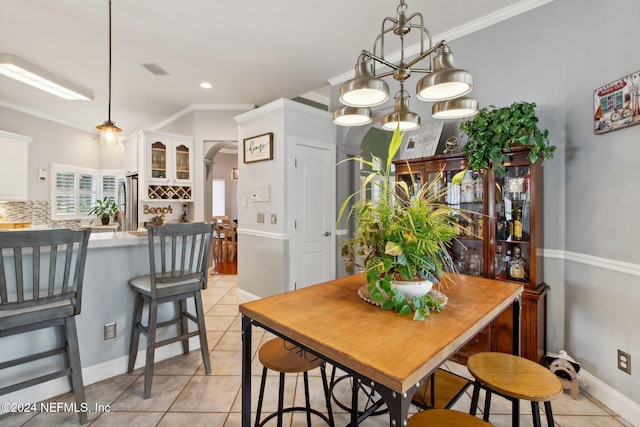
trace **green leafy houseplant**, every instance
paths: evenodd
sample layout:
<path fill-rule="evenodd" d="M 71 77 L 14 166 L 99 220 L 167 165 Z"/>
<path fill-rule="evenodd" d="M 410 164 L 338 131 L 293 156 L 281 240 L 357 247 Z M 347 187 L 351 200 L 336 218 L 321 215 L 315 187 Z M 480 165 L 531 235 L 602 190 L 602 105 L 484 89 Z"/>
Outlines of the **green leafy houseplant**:
<path fill-rule="evenodd" d="M 88 215 L 94 215 L 102 220 L 103 225 L 107 225 L 112 217 L 114 216 L 117 210 L 117 206 L 115 202 L 107 197 L 104 197 L 102 200 L 98 199 L 96 201 L 96 205 L 91 208 Z"/>
<path fill-rule="evenodd" d="M 467 154 L 468 168 L 475 171 L 482 169 L 495 169 L 503 175 L 505 171 L 504 162 L 509 160 L 508 154 L 511 150 L 511 145 L 518 144 L 530 147 L 529 159 L 533 164 L 540 158 L 544 160 L 552 158 L 556 147 L 548 143 L 548 129 L 540 130 L 537 125 L 538 119 L 535 113 L 536 103 L 517 102 L 508 107 L 498 108 L 492 106 L 483 108 L 471 119 L 461 123 L 460 130 L 468 136 L 468 141 L 461 150 Z"/>
<path fill-rule="evenodd" d="M 368 287 L 372 301 L 381 304 L 383 309 L 393 309 L 402 314 L 414 313 L 414 319 L 421 320 L 433 309 L 439 311 L 440 305 L 428 295 L 406 299 L 404 295 L 391 287 L 392 279 L 411 281 L 426 279 L 438 284 L 447 271 L 453 271 L 453 261 L 446 248 L 458 232 L 459 225 L 455 218 L 459 211 L 437 201 L 439 194 L 433 194 L 432 183 L 426 183 L 412 196 L 408 184 L 403 181 L 395 182 L 390 175 L 391 162 L 399 149 L 403 138 L 397 128 L 390 143 L 385 169 L 377 171 L 374 163 L 381 164 L 375 156 L 372 163 L 359 159 L 346 159 L 362 161 L 374 170 L 365 179 L 365 187 L 370 184 L 375 187 L 379 196 L 374 200 L 367 200 L 352 207 L 348 216 L 355 218 L 355 235 L 343 243 L 341 253 L 346 262 L 346 271 L 352 274 L 357 266 L 366 270 Z M 349 196 L 343 203 L 339 212 L 338 221 L 342 218 L 349 203 L 359 192 Z"/>

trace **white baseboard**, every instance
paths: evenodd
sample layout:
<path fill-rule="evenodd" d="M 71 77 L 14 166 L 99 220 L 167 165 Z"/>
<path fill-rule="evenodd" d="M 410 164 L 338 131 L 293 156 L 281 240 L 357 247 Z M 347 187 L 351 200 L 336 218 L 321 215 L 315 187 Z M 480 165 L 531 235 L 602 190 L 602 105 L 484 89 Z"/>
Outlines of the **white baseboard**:
<path fill-rule="evenodd" d="M 249 302 L 261 299 L 261 297 L 255 295 L 239 288 L 237 288 L 237 296 L 239 303 L 243 304 L 241 303 Z"/>
<path fill-rule="evenodd" d="M 625 396 L 589 373 L 581 369 L 579 374 L 580 376 L 580 388 L 595 398 L 622 417 L 628 422 L 636 426 L 640 426 L 640 405 Z"/>
<path fill-rule="evenodd" d="M 63 377 L 21 390 L 2 396 L 2 402 L 11 403 L 34 403 L 49 399 L 67 392 L 71 391 L 70 381 L 68 377 Z M 92 384 L 123 374 L 127 372 L 128 359 L 128 355 L 87 367 L 82 369 L 83 380 L 85 387 Z M 155 363 L 179 355 L 183 353 L 182 344 L 178 342 L 157 349 L 155 353 Z M 137 369 L 144 366 L 145 356 L 145 350 L 143 349 L 137 354 L 135 369 Z M 199 351 L 200 345 L 198 337 L 191 337 L 189 343 L 190 351 Z M 0 409 L 0 414 L 7 412 Z"/>

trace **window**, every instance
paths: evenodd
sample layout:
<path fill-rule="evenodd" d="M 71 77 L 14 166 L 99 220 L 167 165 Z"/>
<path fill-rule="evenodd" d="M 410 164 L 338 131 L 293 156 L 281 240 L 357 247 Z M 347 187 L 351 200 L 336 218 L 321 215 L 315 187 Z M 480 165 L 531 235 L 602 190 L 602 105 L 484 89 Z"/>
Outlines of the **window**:
<path fill-rule="evenodd" d="M 51 186 L 51 216 L 53 220 L 65 220 L 89 218 L 89 212 L 94 205 L 96 200 L 105 197 L 115 200 L 117 193 L 117 182 L 123 175 L 122 171 L 102 171 L 57 164 L 51 164 L 53 178 Z"/>

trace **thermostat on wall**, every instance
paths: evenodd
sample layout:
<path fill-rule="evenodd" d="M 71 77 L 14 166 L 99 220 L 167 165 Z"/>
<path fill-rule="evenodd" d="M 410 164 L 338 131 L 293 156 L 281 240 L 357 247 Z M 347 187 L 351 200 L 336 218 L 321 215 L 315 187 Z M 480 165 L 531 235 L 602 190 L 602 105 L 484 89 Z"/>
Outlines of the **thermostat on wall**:
<path fill-rule="evenodd" d="M 270 201 L 270 184 L 255 184 L 252 189 L 251 200 L 254 202 L 266 202 Z"/>
<path fill-rule="evenodd" d="M 39 181 L 43 182 L 46 181 L 47 181 L 48 173 L 47 169 L 39 169 Z"/>

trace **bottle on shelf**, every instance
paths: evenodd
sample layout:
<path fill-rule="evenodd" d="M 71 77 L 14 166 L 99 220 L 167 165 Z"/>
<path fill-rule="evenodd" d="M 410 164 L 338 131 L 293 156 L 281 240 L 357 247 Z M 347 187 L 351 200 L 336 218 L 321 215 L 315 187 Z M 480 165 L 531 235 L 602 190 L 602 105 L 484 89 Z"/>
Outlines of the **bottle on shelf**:
<path fill-rule="evenodd" d="M 513 240 L 519 241 L 523 239 L 523 235 L 522 214 L 522 209 L 518 207 L 514 208 L 513 231 Z"/>
<path fill-rule="evenodd" d="M 483 177 L 481 173 L 474 172 L 475 192 L 475 201 L 482 201 L 484 196 L 483 181 Z"/>
<path fill-rule="evenodd" d="M 475 201 L 475 191 L 474 180 L 471 171 L 467 170 L 460 184 L 460 201 L 468 203 Z"/>
<path fill-rule="evenodd" d="M 459 206 L 460 202 L 461 194 L 461 185 L 452 183 L 453 175 L 452 171 L 447 171 L 446 174 L 447 189 L 446 198 L 446 203 L 453 206 Z"/>
<path fill-rule="evenodd" d="M 482 272 L 482 267 L 480 258 L 477 253 L 475 247 L 472 247 L 471 254 L 469 259 L 468 270 L 468 274 L 475 276 L 481 276 Z"/>
<path fill-rule="evenodd" d="M 508 274 L 509 272 L 509 279 L 517 281 L 526 281 L 525 263 L 521 255 L 521 249 L 517 245 L 514 249 L 514 257 L 510 260 Z"/>

